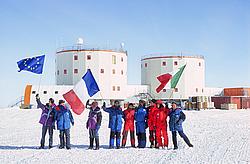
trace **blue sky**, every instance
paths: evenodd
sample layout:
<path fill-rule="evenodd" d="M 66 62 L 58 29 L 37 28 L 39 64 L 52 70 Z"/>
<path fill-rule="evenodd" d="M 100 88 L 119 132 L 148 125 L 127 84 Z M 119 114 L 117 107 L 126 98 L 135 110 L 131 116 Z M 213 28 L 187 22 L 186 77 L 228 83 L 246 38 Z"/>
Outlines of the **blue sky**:
<path fill-rule="evenodd" d="M 121 1 L 117 0 L 109 0 L 103 1 L 91 0 L 87 1 L 83 0 L 51 0 L 35 1 L 27 0 L 23 1 L 19 0 L 0 1 L 0 54 L 2 58 L 0 73 L 1 77 L 0 84 L 1 88 L 0 103 L 0 107 L 6 106 L 22 95 L 26 84 L 39 84 L 39 75 L 24 72 L 18 73 L 16 63 L 20 59 L 30 56 L 35 56 L 44 53 L 47 55 L 42 84 L 54 84 L 55 80 L 54 75 L 54 62 L 56 49 L 61 46 L 69 46 L 75 44 L 78 37 L 84 38 L 86 44 L 101 47 L 119 48 L 121 42 L 125 42 L 125 49 L 128 50 L 128 82 L 131 84 L 140 84 L 140 60 L 143 55 L 154 53 L 177 52 L 185 52 L 204 55 L 206 62 L 206 86 L 213 87 L 227 87 L 250 86 L 250 1 L 244 0 L 206 0 L 208 1 L 190 0 L 186 1 L 182 0 L 126 0 Z"/>

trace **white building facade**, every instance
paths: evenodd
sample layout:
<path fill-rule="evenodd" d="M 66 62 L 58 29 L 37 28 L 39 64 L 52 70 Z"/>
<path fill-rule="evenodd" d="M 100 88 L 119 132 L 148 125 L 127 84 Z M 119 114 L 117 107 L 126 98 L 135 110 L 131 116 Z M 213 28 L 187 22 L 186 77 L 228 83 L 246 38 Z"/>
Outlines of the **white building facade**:
<path fill-rule="evenodd" d="M 205 62 L 203 56 L 187 56 L 177 55 L 173 56 L 163 55 L 152 55 L 154 56 L 145 57 L 141 59 L 141 81 L 142 85 L 149 85 L 149 93 L 154 97 L 160 99 L 188 99 L 193 96 L 200 96 L 204 95 L 205 89 Z M 181 67 L 185 65 L 186 66 L 175 89 L 171 89 L 168 84 L 161 92 L 157 93 L 156 89 L 160 84 L 157 77 L 163 74 L 169 73 L 173 76 L 179 69 Z"/>
<path fill-rule="evenodd" d="M 83 76 L 86 72 L 86 70 L 90 68 L 100 88 L 100 92 L 95 95 L 93 99 L 126 99 L 127 75 L 127 55 L 126 51 L 103 50 L 95 49 L 80 49 L 74 48 L 76 49 L 69 49 L 57 51 L 56 56 L 56 85 L 75 85 Z"/>

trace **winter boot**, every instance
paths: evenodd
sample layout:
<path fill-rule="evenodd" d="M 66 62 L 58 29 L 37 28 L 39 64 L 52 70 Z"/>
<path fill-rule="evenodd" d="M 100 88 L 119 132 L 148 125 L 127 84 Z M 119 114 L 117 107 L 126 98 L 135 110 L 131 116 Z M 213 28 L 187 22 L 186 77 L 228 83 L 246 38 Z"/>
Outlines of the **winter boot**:
<path fill-rule="evenodd" d="M 65 146 L 64 135 L 62 134 L 58 135 L 60 136 L 60 144 L 59 149 L 63 149 Z"/>
<path fill-rule="evenodd" d="M 93 149 L 93 146 L 94 138 L 90 138 L 90 146 L 87 148 L 91 150 Z"/>
<path fill-rule="evenodd" d="M 134 131 L 130 131 L 130 135 L 131 145 L 133 147 L 135 147 L 135 138 Z"/>
<path fill-rule="evenodd" d="M 66 139 L 66 149 L 69 149 L 67 150 L 71 149 L 70 138 L 70 129 L 66 129 L 65 131 Z"/>
<path fill-rule="evenodd" d="M 40 149 L 44 149 L 44 145 L 42 145 L 38 148 Z"/>
<path fill-rule="evenodd" d="M 120 140 L 122 139 L 118 138 L 116 140 L 116 148 L 119 149 L 120 149 Z"/>
<path fill-rule="evenodd" d="M 113 149 L 114 147 L 114 138 L 110 138 L 110 142 L 109 149 Z"/>
<path fill-rule="evenodd" d="M 123 133 L 122 142 L 122 148 L 124 148 L 126 144 L 127 137 L 128 133 L 128 131 L 124 131 Z"/>
<path fill-rule="evenodd" d="M 183 131 L 180 131 L 179 134 L 184 140 L 186 144 L 190 147 L 194 147 L 193 146 L 190 142 L 190 141 Z"/>
<path fill-rule="evenodd" d="M 121 132 L 116 132 L 116 148 L 119 149 L 120 149 L 121 136 Z"/>
<path fill-rule="evenodd" d="M 177 142 L 177 138 L 176 134 L 177 136 L 176 131 L 173 131 L 172 134 L 172 139 L 174 147 L 174 150 L 178 149 Z"/>
<path fill-rule="evenodd" d="M 96 146 L 95 150 L 99 150 L 99 137 L 96 137 L 95 140 Z"/>

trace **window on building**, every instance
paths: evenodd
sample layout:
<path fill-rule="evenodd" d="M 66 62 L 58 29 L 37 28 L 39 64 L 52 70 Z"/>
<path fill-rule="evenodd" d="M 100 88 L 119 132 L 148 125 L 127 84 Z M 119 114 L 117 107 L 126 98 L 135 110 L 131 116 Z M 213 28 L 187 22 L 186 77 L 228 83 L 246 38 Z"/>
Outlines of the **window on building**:
<path fill-rule="evenodd" d="M 175 66 L 179 64 L 178 63 L 176 60 L 174 63 Z"/>
<path fill-rule="evenodd" d="M 121 57 L 121 62 L 123 62 L 123 57 Z"/>
<path fill-rule="evenodd" d="M 101 68 L 100 73 L 104 73 L 104 69 L 102 69 Z"/>
<path fill-rule="evenodd" d="M 64 74 L 67 74 L 67 70 L 65 68 L 64 70 Z"/>
<path fill-rule="evenodd" d="M 43 94 L 47 94 L 47 91 L 44 91 Z"/>
<path fill-rule="evenodd" d="M 123 75 L 123 70 L 121 70 L 121 75 Z"/>
<path fill-rule="evenodd" d="M 174 91 L 177 92 L 178 92 L 178 88 L 175 88 Z"/>
<path fill-rule="evenodd" d="M 74 69 L 74 73 L 77 74 L 78 74 L 78 69 Z"/>
<path fill-rule="evenodd" d="M 60 92 L 56 91 L 55 90 L 55 94 L 58 94 Z"/>
<path fill-rule="evenodd" d="M 114 87 L 113 85 L 112 90 L 115 91 L 115 86 Z"/>
<path fill-rule="evenodd" d="M 36 91 L 32 91 L 32 94 L 36 94 Z"/>
<path fill-rule="evenodd" d="M 149 64 L 145 63 L 145 67 L 149 66 L 147 65 Z"/>
<path fill-rule="evenodd" d="M 59 75 L 59 70 L 57 70 L 57 75 Z"/>
<path fill-rule="evenodd" d="M 115 69 L 112 69 L 112 73 L 115 74 Z"/>
<path fill-rule="evenodd" d="M 166 88 L 165 90 L 164 88 L 162 92 L 166 92 Z"/>
<path fill-rule="evenodd" d="M 76 55 L 74 55 L 74 60 L 78 60 L 78 56 Z"/>
<path fill-rule="evenodd" d="M 198 92 L 198 88 L 196 88 L 196 92 Z"/>
<path fill-rule="evenodd" d="M 120 86 L 117 86 L 117 91 L 120 91 Z"/>
<path fill-rule="evenodd" d="M 162 63 L 162 66 L 166 66 L 166 62 L 164 60 Z"/>
<path fill-rule="evenodd" d="M 201 66 L 201 62 L 199 62 L 199 66 Z"/>
<path fill-rule="evenodd" d="M 87 60 L 91 60 L 91 55 L 87 55 Z"/>
<path fill-rule="evenodd" d="M 114 55 L 112 55 L 112 64 L 116 64 L 116 56 Z"/>

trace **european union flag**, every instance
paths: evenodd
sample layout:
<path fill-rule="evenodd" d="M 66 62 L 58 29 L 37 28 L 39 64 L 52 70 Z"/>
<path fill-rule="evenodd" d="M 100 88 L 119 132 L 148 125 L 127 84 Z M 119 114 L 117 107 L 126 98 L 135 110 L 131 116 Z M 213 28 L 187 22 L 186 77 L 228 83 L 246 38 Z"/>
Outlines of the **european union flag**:
<path fill-rule="evenodd" d="M 17 72 L 21 72 L 23 70 L 31 72 L 38 74 L 42 74 L 43 70 L 44 61 L 45 59 L 45 55 L 41 55 L 43 56 L 39 56 L 30 58 L 23 59 L 17 62 L 17 64 L 20 70 Z"/>

